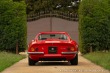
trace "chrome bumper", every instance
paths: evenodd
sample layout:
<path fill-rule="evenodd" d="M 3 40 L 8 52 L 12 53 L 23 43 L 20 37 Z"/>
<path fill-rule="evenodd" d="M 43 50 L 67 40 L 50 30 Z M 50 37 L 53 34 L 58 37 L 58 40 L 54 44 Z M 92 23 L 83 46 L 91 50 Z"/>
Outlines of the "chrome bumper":
<path fill-rule="evenodd" d="M 29 54 L 44 54 L 44 52 L 26 52 Z"/>
<path fill-rule="evenodd" d="M 62 52 L 62 54 L 77 54 L 79 52 Z"/>
<path fill-rule="evenodd" d="M 44 54 L 44 52 L 26 52 L 29 54 Z M 79 52 L 60 52 L 63 54 L 77 54 Z"/>

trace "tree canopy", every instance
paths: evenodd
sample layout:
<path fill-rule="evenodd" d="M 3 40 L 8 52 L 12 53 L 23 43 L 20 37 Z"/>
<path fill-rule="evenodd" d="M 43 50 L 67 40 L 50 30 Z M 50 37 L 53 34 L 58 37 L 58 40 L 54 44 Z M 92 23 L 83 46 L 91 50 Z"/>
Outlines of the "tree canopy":
<path fill-rule="evenodd" d="M 77 11 L 79 3 L 78 5 L 77 3 L 75 7 L 72 3 L 73 2 L 79 1 L 77 0 L 27 0 L 26 4 L 27 2 L 27 14 L 28 14 L 32 13 L 31 14 L 35 13 L 39 11 L 46 10 L 50 11 L 53 10 L 66 11 L 71 11 L 69 12 Z"/>
<path fill-rule="evenodd" d="M 14 52 L 16 48 L 16 44 L 18 44 L 19 50 L 20 51 L 24 51 L 22 50 L 26 49 L 27 42 L 25 41 L 27 40 L 26 35 L 27 37 L 26 33 L 27 35 L 26 30 L 27 32 L 26 28 L 27 30 L 26 23 L 26 5 L 24 1 L 18 2 L 14 2 L 11 0 L 0 0 L 0 43 L 1 41 L 0 46 L 0 48 L 1 52 L 3 50 L 8 51 L 12 51 Z"/>
<path fill-rule="evenodd" d="M 87 53 L 91 51 L 95 51 L 106 50 L 110 49 L 110 24 L 109 25 L 110 21 L 110 5 L 109 0 L 82 0 L 82 1 L 79 8 L 79 39 L 80 51 L 83 53 Z"/>

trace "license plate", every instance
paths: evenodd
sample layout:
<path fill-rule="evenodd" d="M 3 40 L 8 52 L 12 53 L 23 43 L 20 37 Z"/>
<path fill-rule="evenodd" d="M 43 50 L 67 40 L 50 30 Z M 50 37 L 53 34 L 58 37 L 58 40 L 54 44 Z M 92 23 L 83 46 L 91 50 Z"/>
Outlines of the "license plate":
<path fill-rule="evenodd" d="M 56 54 L 57 52 L 57 47 L 49 47 L 48 50 L 49 54 Z"/>

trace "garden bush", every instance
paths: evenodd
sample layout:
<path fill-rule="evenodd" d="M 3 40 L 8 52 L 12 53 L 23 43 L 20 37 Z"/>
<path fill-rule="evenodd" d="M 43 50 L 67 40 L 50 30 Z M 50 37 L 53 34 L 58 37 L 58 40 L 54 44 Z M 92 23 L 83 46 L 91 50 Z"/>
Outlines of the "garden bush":
<path fill-rule="evenodd" d="M 13 2 L 13 0 L 0 0 L 0 50 L 3 51 L 9 51 L 14 52 L 16 51 L 16 47 L 18 44 L 19 51 L 23 51 L 26 49 L 27 41 L 26 43 L 27 38 L 26 35 L 27 37 L 27 32 L 26 21 L 27 23 L 26 18 L 26 6 L 24 1 L 17 2 Z"/>
<path fill-rule="evenodd" d="M 79 13 L 79 43 L 80 51 L 83 53 L 87 53 L 93 51 L 99 51 L 108 50 L 110 48 L 109 44 L 110 46 L 110 17 L 109 19 L 110 15 L 110 8 L 109 3 L 108 1 L 110 0 L 82 0 L 81 4 L 80 2 Z"/>

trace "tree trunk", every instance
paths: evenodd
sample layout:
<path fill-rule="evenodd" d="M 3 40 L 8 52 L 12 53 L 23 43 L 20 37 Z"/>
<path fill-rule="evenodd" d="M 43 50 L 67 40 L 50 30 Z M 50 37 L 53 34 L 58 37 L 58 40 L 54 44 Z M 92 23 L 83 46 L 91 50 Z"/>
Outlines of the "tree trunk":
<path fill-rule="evenodd" d="M 93 52 L 92 47 L 91 45 L 90 50 L 90 52 Z"/>
<path fill-rule="evenodd" d="M 16 54 L 19 54 L 18 49 L 18 41 L 16 44 Z"/>

